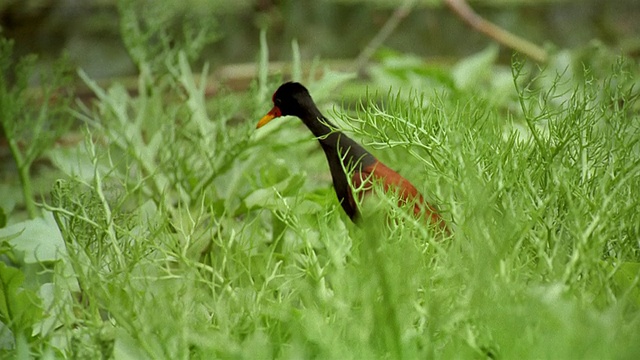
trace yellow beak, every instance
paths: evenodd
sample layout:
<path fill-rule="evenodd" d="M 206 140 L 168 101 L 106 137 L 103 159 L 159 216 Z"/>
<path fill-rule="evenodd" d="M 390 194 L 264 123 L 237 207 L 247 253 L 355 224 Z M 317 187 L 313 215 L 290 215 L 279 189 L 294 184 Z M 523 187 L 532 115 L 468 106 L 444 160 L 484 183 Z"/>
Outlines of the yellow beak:
<path fill-rule="evenodd" d="M 281 110 L 276 106 L 274 106 L 266 115 L 261 118 L 257 124 L 256 129 L 257 129 L 265 125 L 274 119 L 281 116 Z"/>

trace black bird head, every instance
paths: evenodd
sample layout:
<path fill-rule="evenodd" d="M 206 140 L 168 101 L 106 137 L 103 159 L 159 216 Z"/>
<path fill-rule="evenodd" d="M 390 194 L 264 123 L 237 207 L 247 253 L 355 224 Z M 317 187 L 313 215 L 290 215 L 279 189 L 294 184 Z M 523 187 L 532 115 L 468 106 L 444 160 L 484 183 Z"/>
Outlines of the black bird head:
<path fill-rule="evenodd" d="M 260 128 L 277 117 L 290 115 L 298 117 L 304 120 L 310 117 L 307 116 L 311 112 L 317 112 L 317 108 L 308 91 L 304 86 L 296 82 L 287 82 L 280 86 L 273 95 L 272 99 L 274 106 L 258 123 L 256 128 Z"/>

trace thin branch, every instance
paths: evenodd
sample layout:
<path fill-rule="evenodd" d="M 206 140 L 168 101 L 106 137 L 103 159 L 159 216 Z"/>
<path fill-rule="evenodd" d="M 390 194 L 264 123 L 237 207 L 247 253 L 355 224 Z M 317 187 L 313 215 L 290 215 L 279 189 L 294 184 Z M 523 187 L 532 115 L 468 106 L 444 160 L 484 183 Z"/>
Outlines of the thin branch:
<path fill-rule="evenodd" d="M 445 0 L 445 2 L 454 12 L 468 24 L 475 29 L 502 44 L 506 46 L 522 53 L 538 62 L 546 63 L 548 56 L 547 52 L 542 48 L 525 39 L 511 33 L 486 20 L 480 16 L 467 4 L 465 0 Z"/>
<path fill-rule="evenodd" d="M 405 18 L 409 15 L 414 5 L 415 0 L 405 0 L 401 6 L 397 8 L 381 29 L 367 45 L 354 62 L 353 67 L 354 71 L 361 72 L 368 62 L 371 57 L 375 52 L 393 32 L 401 22 Z"/>

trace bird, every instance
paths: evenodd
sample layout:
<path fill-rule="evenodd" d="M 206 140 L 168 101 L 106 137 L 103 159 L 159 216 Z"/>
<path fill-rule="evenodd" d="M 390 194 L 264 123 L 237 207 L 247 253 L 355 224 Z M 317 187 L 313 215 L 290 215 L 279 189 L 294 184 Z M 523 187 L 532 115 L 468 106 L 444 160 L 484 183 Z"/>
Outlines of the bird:
<path fill-rule="evenodd" d="M 318 140 L 326 156 L 338 200 L 346 214 L 354 223 L 358 223 L 361 216 L 354 194 L 353 188 L 357 189 L 362 187 L 364 196 L 370 192 L 373 182 L 380 181 L 385 192 L 392 191 L 397 191 L 399 198 L 399 205 L 413 204 L 413 211 L 416 216 L 423 216 L 434 229 L 448 235 L 450 234 L 449 227 L 435 207 L 428 203 L 412 183 L 383 163 L 358 143 L 343 133 L 323 115 L 316 105 L 306 87 L 297 82 L 285 82 L 272 95 L 273 108 L 257 122 L 256 129 L 263 127 L 274 119 L 284 116 L 296 116 L 302 121 Z M 348 174 L 347 168 L 352 170 L 351 185 L 347 178 Z"/>

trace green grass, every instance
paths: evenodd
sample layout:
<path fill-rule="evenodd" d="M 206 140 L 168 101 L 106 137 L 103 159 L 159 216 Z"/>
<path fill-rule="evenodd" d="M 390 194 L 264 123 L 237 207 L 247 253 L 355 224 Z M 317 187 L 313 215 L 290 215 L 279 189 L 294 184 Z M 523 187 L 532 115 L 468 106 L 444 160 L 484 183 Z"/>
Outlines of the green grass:
<path fill-rule="evenodd" d="M 0 337 L 3 355 L 16 357 L 149 359 L 274 358 L 633 358 L 640 354 L 640 199 L 640 122 L 637 99 L 638 65 L 600 53 L 597 65 L 555 66 L 541 71 L 516 59 L 510 69 L 495 64 L 496 49 L 490 49 L 449 69 L 435 68 L 407 56 L 389 53 L 379 60 L 368 83 L 344 82 L 349 77 L 330 73 L 318 81 L 306 82 L 318 103 L 342 128 L 407 177 L 443 212 L 455 231 L 450 239 L 438 239 L 421 224 L 407 219 L 391 198 L 378 198 L 395 220 L 387 220 L 374 205 L 363 227 L 351 225 L 335 199 L 323 153 L 298 119 L 281 119 L 255 132 L 255 122 L 270 108 L 269 97 L 280 81 L 263 75 L 246 94 L 225 93 L 205 100 L 203 78 L 194 74 L 186 54 L 172 51 L 163 66 L 145 66 L 145 56 L 139 56 L 141 72 L 136 97 L 117 84 L 105 90 L 85 75 L 80 75 L 97 95 L 94 104 L 71 108 L 86 139 L 76 146 L 50 147 L 43 154 L 62 175 L 39 200 L 41 216 L 26 221 L 8 212 L 9 226 L 0 230 L 3 260 L 0 264 Z M 266 69 L 266 41 L 262 50 L 262 70 Z"/>

